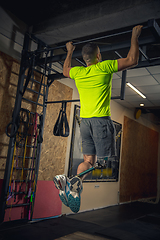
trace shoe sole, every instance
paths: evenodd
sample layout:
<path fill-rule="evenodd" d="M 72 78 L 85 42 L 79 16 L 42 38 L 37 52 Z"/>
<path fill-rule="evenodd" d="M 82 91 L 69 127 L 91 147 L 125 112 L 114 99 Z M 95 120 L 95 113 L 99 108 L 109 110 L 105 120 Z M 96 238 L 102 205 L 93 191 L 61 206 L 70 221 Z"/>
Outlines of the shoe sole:
<path fill-rule="evenodd" d="M 60 182 L 60 180 L 58 180 L 55 176 L 53 180 L 53 181 L 55 185 L 55 186 L 58 190 L 62 190 L 62 186 Z"/>
<path fill-rule="evenodd" d="M 71 194 L 69 194 L 68 199 L 68 205 L 72 212 L 77 213 L 79 211 L 80 207 L 80 197 L 78 197 L 74 198 Z"/>
<path fill-rule="evenodd" d="M 70 189 L 71 191 L 79 193 L 81 190 L 81 179 L 78 177 L 72 177 L 74 178 L 70 179 L 70 185 L 71 183 Z"/>

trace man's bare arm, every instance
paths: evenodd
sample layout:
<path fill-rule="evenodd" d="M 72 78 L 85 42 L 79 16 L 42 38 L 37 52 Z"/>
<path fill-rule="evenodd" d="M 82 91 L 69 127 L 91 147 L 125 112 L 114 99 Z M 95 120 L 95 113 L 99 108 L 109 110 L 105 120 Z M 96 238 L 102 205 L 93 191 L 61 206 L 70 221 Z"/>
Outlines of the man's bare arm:
<path fill-rule="evenodd" d="M 132 31 L 131 44 L 131 45 L 130 49 L 126 58 L 124 58 L 118 59 L 118 71 L 121 71 L 129 68 L 132 67 L 136 66 L 138 64 L 139 56 L 139 50 L 138 37 L 140 36 L 141 32 L 143 26 L 141 25 L 137 25 L 139 26 L 135 26 Z"/>
<path fill-rule="evenodd" d="M 71 62 L 74 49 L 75 51 L 75 46 L 73 46 L 72 42 L 68 42 L 66 45 L 67 51 L 67 56 L 64 62 L 63 69 L 63 75 L 66 77 L 70 77 L 69 74 L 69 72 L 71 68 Z"/>

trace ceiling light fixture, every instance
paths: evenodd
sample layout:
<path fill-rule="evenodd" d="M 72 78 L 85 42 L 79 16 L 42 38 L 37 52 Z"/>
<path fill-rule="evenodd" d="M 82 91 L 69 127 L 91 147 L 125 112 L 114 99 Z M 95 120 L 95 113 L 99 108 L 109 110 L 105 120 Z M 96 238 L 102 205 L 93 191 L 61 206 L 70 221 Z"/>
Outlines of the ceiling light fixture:
<path fill-rule="evenodd" d="M 143 103 L 141 103 L 140 106 L 142 107 L 146 104 Z"/>
<path fill-rule="evenodd" d="M 146 98 L 146 96 L 142 94 L 139 90 L 135 88 L 132 84 L 128 83 L 127 84 L 128 86 L 138 94 L 143 98 Z"/>

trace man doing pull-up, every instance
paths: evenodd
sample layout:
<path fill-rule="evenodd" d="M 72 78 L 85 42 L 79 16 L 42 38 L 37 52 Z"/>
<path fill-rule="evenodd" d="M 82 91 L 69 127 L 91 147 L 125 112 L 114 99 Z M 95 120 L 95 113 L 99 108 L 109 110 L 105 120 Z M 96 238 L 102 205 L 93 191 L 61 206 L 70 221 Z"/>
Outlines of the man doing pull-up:
<path fill-rule="evenodd" d="M 116 155 L 115 138 L 115 129 L 110 116 L 111 114 L 110 107 L 112 80 L 113 73 L 124 70 L 137 65 L 139 57 L 139 50 L 138 37 L 139 37 L 143 26 L 139 25 L 132 29 L 131 46 L 126 58 L 121 58 L 117 60 L 110 60 L 102 61 L 102 59 L 99 47 L 93 43 L 86 44 L 82 49 L 82 55 L 87 67 L 81 66 L 71 68 L 71 63 L 72 55 L 75 49 L 71 41 L 66 44 L 67 54 L 63 67 L 63 75 L 74 80 L 79 93 L 81 109 L 80 110 L 80 116 L 82 119 L 80 126 L 80 130 L 82 138 L 82 146 L 84 161 L 78 166 L 77 175 L 95 165 L 95 159 L 108 157 Z M 59 195 L 62 202 L 74 212 L 78 212 L 80 207 L 80 203 L 82 188 L 82 180 L 85 178 L 73 177 L 71 180 L 64 175 L 57 175 L 54 179 L 55 186 L 59 189 Z"/>

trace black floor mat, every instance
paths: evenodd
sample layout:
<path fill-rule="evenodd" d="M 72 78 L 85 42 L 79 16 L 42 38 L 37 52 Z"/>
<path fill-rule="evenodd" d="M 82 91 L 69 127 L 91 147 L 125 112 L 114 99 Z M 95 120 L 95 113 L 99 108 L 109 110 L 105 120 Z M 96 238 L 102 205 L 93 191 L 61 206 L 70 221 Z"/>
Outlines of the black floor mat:
<path fill-rule="evenodd" d="M 105 236 L 111 239 L 116 240 L 160 240 L 160 228 L 159 228 L 153 224 L 148 223 L 136 220 L 131 220 L 115 226 L 110 228 L 106 228 L 102 229 L 96 233 L 102 236 Z"/>
<path fill-rule="evenodd" d="M 136 220 L 138 220 L 144 222 L 153 224 L 159 226 L 160 226 L 160 215 L 154 214 L 151 214 L 144 216 Z"/>
<path fill-rule="evenodd" d="M 63 216 L 59 218 L 45 220 L 37 222 L 31 222 L 23 223 L 15 222 L 10 222 L 0 225 L 0 240 L 36 240 L 34 239 L 43 240 L 52 240 L 67 239 L 71 240 L 86 239 L 90 239 L 92 238 L 98 240 L 104 239 L 109 240 L 160 240 L 160 204 L 155 205 L 151 204 L 141 203 L 137 202 L 137 203 L 126 204 L 82 213 L 76 214 L 69 216 Z"/>

